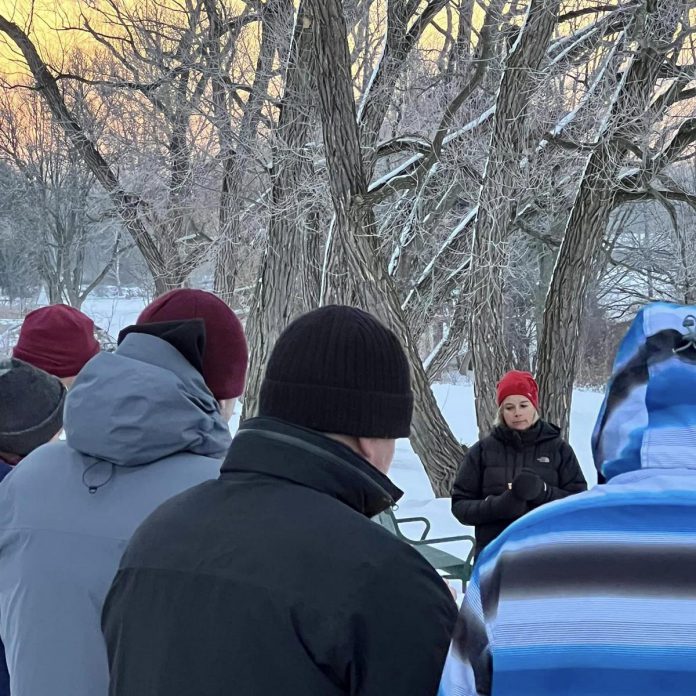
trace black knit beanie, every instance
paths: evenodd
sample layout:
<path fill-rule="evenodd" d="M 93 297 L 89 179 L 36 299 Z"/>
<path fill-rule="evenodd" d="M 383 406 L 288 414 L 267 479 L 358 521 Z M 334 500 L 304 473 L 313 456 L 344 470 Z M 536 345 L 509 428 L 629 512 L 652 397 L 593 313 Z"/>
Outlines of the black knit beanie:
<path fill-rule="evenodd" d="M 287 327 L 274 346 L 260 391 L 259 414 L 322 432 L 352 436 L 392 439 L 409 436 L 413 407 L 408 360 L 397 337 L 370 314 L 356 308 L 345 306 L 328 306 L 302 315 Z"/>
<path fill-rule="evenodd" d="M 16 359 L 8 359 L 0 362 L 0 451 L 21 456 L 25 456 L 41 445 L 51 440 L 62 428 L 64 402 L 66 391 L 59 379 L 35 367 Z"/>

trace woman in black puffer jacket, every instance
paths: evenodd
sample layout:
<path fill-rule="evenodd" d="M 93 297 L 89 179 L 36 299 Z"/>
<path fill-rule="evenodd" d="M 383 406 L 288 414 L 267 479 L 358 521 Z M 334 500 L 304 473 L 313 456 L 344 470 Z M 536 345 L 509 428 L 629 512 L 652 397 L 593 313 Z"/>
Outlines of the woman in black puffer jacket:
<path fill-rule="evenodd" d="M 530 373 L 513 371 L 506 374 L 499 382 L 497 392 L 499 411 L 498 423 L 489 436 L 479 441 L 469 449 L 458 472 L 452 493 L 452 512 L 461 523 L 475 527 L 476 546 L 475 556 L 514 521 L 536 507 L 587 489 L 587 484 L 572 448 L 561 436 L 557 427 L 540 419 L 538 412 L 538 386 Z"/>

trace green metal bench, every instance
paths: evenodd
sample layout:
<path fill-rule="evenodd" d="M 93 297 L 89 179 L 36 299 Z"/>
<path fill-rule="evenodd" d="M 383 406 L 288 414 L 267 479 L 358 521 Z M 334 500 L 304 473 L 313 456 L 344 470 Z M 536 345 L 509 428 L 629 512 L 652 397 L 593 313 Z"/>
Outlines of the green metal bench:
<path fill-rule="evenodd" d="M 375 521 L 402 540 L 414 547 L 436 570 L 440 571 L 442 576 L 448 579 L 461 581 L 463 589 L 470 578 L 473 566 L 474 546 L 475 541 L 473 537 L 467 535 L 439 538 L 427 538 L 431 528 L 431 522 L 425 517 L 396 518 L 393 508 L 389 508 L 375 517 Z M 463 559 L 433 546 L 437 544 L 449 543 L 457 541 L 471 541 L 471 548 L 467 557 Z M 400 529 L 400 524 L 415 523 L 423 523 L 424 529 L 419 539 L 413 539 L 406 536 Z"/>

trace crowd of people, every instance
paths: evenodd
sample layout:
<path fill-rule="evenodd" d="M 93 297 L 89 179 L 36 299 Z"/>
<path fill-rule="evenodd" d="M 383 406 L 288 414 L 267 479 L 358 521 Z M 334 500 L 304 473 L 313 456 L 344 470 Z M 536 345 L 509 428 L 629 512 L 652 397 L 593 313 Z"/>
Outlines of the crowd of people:
<path fill-rule="evenodd" d="M 245 385 L 248 351 L 243 326 L 233 311 L 212 293 L 180 288 L 155 299 L 120 336 L 115 352 L 100 351 L 89 317 L 61 304 L 28 313 L 12 356 L 0 362 L 0 639 L 0 696 L 264 696 L 276 693 L 313 696 L 615 696 L 696 694 L 696 336 L 689 327 L 695 308 L 659 303 L 641 309 L 619 350 L 593 437 L 593 450 L 601 484 L 589 490 L 575 455 L 557 427 L 541 418 L 538 385 L 528 372 L 510 371 L 497 384 L 497 425 L 462 456 L 452 493 L 452 514 L 475 529 L 475 566 L 459 611 L 450 588 L 417 550 L 372 520 L 403 496 L 388 476 L 398 438 L 409 437 L 414 401 L 407 358 L 396 336 L 370 314 L 349 306 L 327 306 L 292 321 L 272 349 L 258 397 L 258 416 L 244 421 L 232 438 L 228 422 Z"/>

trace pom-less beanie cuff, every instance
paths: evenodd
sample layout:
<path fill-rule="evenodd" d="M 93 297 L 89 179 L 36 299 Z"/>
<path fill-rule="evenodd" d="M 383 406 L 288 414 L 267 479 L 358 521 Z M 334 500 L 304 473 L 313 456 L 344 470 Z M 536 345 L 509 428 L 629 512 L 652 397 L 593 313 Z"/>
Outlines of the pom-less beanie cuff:
<path fill-rule="evenodd" d="M 11 359 L 0 362 L 0 451 L 14 455 L 25 456 L 35 449 L 51 440 L 61 429 L 63 422 L 63 411 L 66 389 L 58 378 L 17 359 Z"/>
<path fill-rule="evenodd" d="M 397 394 L 365 391 L 317 385 L 293 384 L 266 379 L 261 387 L 262 415 L 277 418 L 321 432 L 351 436 L 390 439 L 409 437 L 414 401 L 412 393 Z"/>
<path fill-rule="evenodd" d="M 40 423 L 19 431 L 10 433 L 0 431 L 0 451 L 21 456 L 26 456 L 35 449 L 51 440 L 61 429 L 63 425 L 63 411 L 66 391 L 64 389 L 60 398 L 52 412 Z"/>

